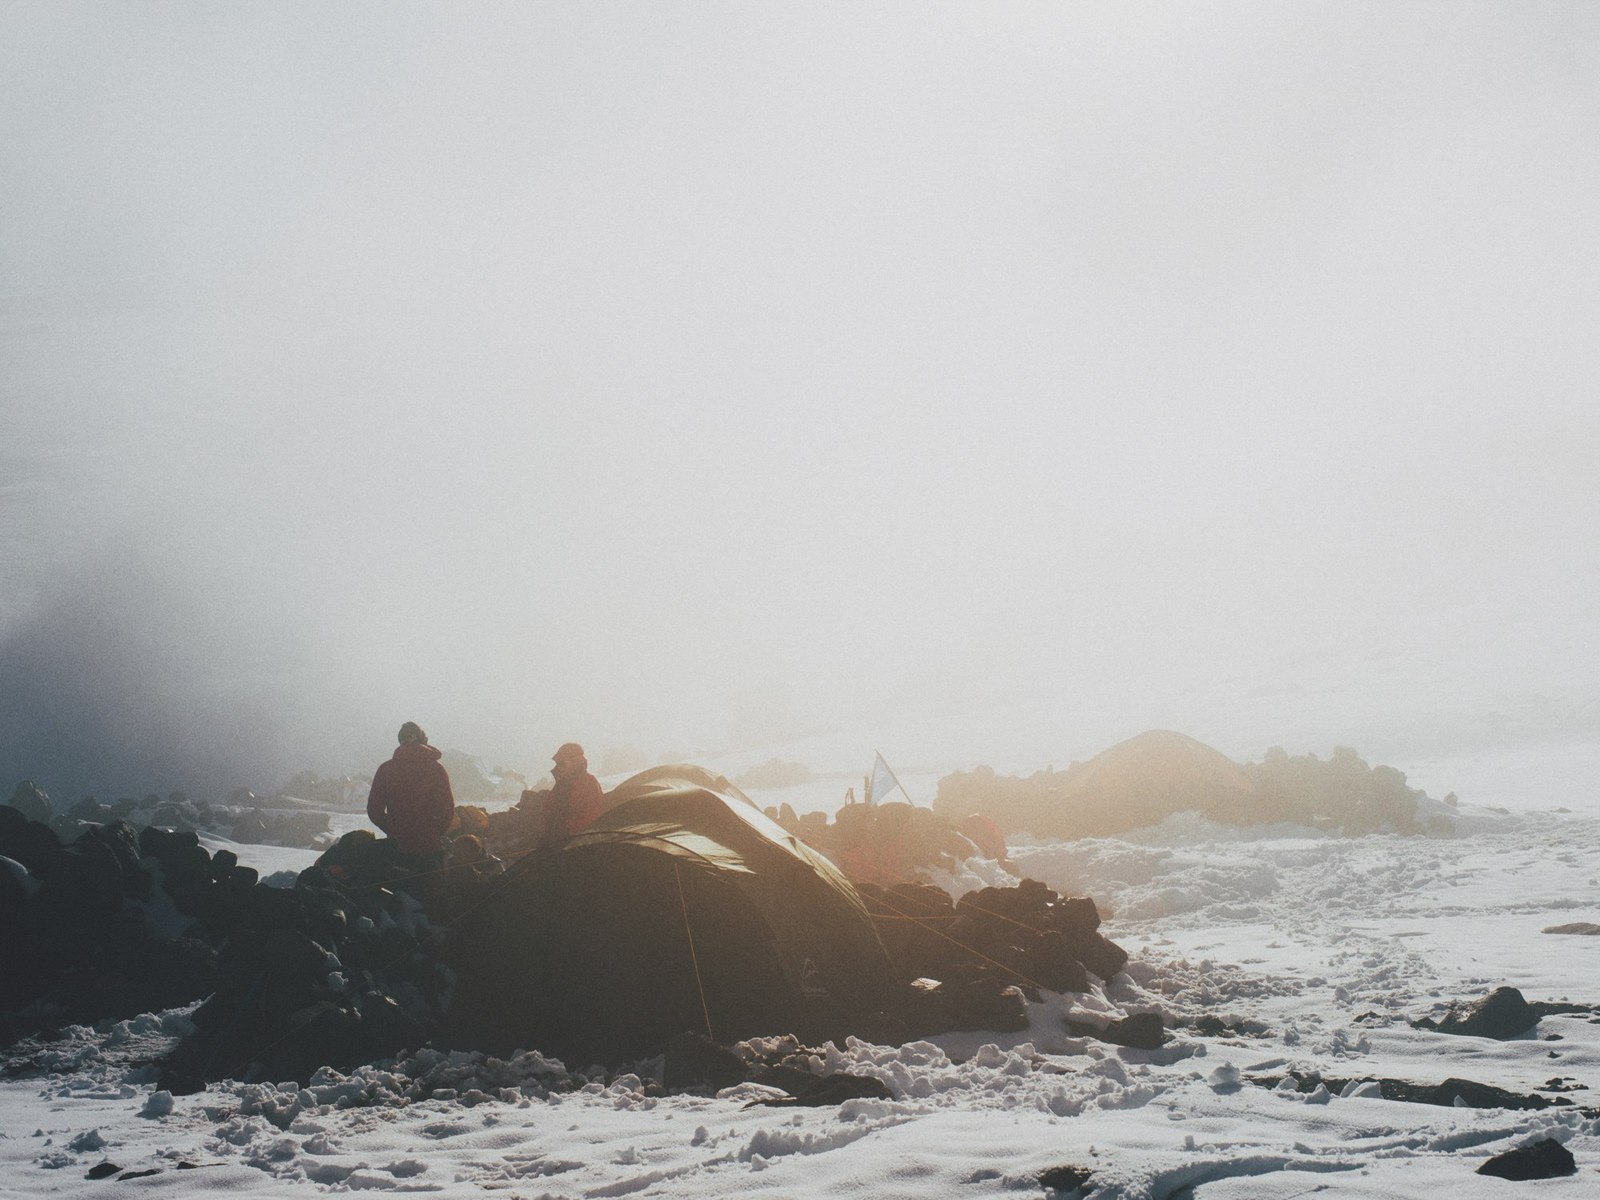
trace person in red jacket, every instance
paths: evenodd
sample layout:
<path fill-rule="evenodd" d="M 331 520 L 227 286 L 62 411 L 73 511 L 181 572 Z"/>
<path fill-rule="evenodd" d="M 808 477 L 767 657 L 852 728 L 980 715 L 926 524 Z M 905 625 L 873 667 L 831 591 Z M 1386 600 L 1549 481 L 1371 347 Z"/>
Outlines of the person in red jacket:
<path fill-rule="evenodd" d="M 408 866 L 420 870 L 444 866 L 444 834 L 454 815 L 454 802 L 449 777 L 440 760 L 441 752 L 428 744 L 427 736 L 417 723 L 408 721 L 399 729 L 398 746 L 390 760 L 381 764 L 374 773 L 366 811 L 373 824 L 387 835 L 397 856 Z"/>
<path fill-rule="evenodd" d="M 586 757 L 581 746 L 575 743 L 561 745 L 554 755 L 552 773 L 555 783 L 545 807 L 545 840 L 547 844 L 559 843 L 587 829 L 600 815 L 603 804 L 603 792 L 596 777 L 589 772 Z"/>

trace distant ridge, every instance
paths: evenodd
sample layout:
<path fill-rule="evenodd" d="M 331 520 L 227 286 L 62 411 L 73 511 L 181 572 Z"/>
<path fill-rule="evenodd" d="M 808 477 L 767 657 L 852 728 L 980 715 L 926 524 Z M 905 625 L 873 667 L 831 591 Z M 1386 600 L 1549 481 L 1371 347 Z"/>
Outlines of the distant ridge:
<path fill-rule="evenodd" d="M 1242 765 L 1194 738 L 1168 729 L 1143 732 L 1063 771 L 1045 769 L 1027 777 L 1000 776 L 987 766 L 941 778 L 934 810 L 954 820 L 978 811 L 994 819 L 1007 834 L 1021 832 L 1050 837 L 1108 836 L 1156 824 L 1177 813 L 1192 812 L 1223 824 L 1250 825 L 1289 822 L 1353 834 L 1377 832 L 1422 833 L 1417 813 L 1418 792 L 1406 786 L 1404 775 L 1390 767 L 1371 767 L 1348 747 L 1336 747 L 1330 761 L 1311 755 L 1291 757 L 1274 747 L 1259 764 Z M 1449 832 L 1447 823 L 1429 827 L 1429 832 Z"/>

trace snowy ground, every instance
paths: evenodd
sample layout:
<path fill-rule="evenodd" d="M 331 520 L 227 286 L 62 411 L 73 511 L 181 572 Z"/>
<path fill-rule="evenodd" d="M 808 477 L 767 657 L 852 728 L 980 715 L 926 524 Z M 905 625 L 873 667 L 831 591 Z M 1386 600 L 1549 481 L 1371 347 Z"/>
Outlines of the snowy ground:
<path fill-rule="evenodd" d="M 1600 821 L 1587 815 L 1485 813 L 1469 835 L 1450 840 L 1318 838 L 1284 828 L 1253 837 L 1180 817 L 1139 838 L 1027 845 L 1015 852 L 1020 869 L 1066 891 L 1094 894 L 1112 915 L 1107 931 L 1134 954 L 1129 973 L 1102 995 L 1045 998 L 1024 1035 L 957 1034 L 897 1049 L 857 1044 L 828 1051 L 823 1064 L 882 1077 L 897 1098 L 818 1109 L 745 1108 L 752 1086 L 720 1097 L 656 1097 L 636 1076 L 581 1081 L 533 1054 L 505 1063 L 431 1057 L 314 1082 L 307 1090 L 228 1084 L 173 1101 L 153 1092 L 147 1060 L 184 1023 L 181 1013 L 142 1019 L 104 1031 L 78 1030 L 46 1048 L 40 1071 L 0 1082 L 0 1194 L 223 1191 L 242 1196 L 368 1189 L 570 1197 L 742 1195 L 895 1197 L 1042 1195 L 1039 1172 L 1067 1164 L 1094 1171 L 1088 1192 L 1105 1197 L 1274 1198 L 1319 1194 L 1381 1197 L 1500 1196 L 1517 1187 L 1569 1197 L 1600 1195 L 1600 1120 L 1582 1109 L 1600 1105 L 1600 1026 L 1580 1016 L 1545 1017 L 1535 1038 L 1500 1043 L 1412 1030 L 1403 1019 L 1510 982 L 1532 999 L 1600 1003 L 1600 938 L 1541 934 L 1546 925 L 1600 919 Z M 1556 1081 L 1574 1105 L 1537 1112 L 1410 1104 L 1375 1098 L 1359 1081 L 1383 1077 L 1435 1084 L 1453 1076 L 1529 1094 Z M 1538 1184 L 1511 1184 L 1472 1173 L 1489 1154 L 1545 1136 L 1564 1141 L 1578 1159 L 1579 1175 Z M 1178 1029 L 1162 1051 L 1136 1052 L 1069 1035 L 1061 1021 L 1159 1008 Z M 1314 1071 L 1337 1083 L 1333 1091 L 1292 1092 L 1259 1085 Z M 153 1174 L 117 1184 L 84 1178 L 101 1161 Z M 1183 1025 L 1210 1014 L 1240 1032 L 1206 1037 Z M 263 869 L 292 868 L 297 851 L 262 850 Z"/>

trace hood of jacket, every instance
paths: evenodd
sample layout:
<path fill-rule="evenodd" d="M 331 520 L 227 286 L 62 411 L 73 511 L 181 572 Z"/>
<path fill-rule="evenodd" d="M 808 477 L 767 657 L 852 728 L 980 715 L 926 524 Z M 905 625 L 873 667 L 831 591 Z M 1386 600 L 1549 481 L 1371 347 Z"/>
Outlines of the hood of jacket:
<path fill-rule="evenodd" d="M 437 748 L 424 742 L 398 745 L 392 756 L 392 760 L 403 763 L 413 763 L 420 765 L 440 760 L 443 753 Z"/>

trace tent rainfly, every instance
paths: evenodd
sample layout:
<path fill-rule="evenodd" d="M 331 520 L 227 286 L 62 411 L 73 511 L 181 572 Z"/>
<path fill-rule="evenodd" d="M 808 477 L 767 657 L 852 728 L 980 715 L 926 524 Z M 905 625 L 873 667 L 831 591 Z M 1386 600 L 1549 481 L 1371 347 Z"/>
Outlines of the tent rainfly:
<path fill-rule="evenodd" d="M 680 1031 L 703 1033 L 724 1044 L 752 1036 L 793 1033 L 809 1042 L 857 1031 L 888 1006 L 893 970 L 857 892 L 833 864 L 769 819 L 733 785 L 694 766 L 653 768 L 624 782 L 607 797 L 610 806 L 594 827 L 554 851 L 530 856 L 510 870 L 494 899 L 462 922 L 455 956 L 460 978 L 449 1024 L 453 1043 L 498 1052 L 533 1048 L 576 1064 L 625 1062 L 658 1052 Z"/>

